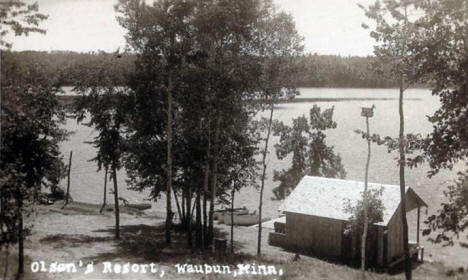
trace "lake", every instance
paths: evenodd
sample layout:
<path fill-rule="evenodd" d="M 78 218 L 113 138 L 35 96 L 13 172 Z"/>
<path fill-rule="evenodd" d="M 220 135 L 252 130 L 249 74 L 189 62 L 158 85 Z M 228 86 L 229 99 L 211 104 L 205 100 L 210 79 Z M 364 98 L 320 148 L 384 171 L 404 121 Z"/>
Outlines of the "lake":
<path fill-rule="evenodd" d="M 347 172 L 347 179 L 363 181 L 365 164 L 367 153 L 367 145 L 364 139 L 353 131 L 357 129 L 365 130 L 365 119 L 360 114 L 362 107 L 376 106 L 374 117 L 370 119 L 370 125 L 371 133 L 377 133 L 383 136 L 397 136 L 399 128 L 398 109 L 398 89 L 350 89 L 318 88 L 301 88 L 297 102 L 278 104 L 275 109 L 274 117 L 288 124 L 292 124 L 292 119 L 304 114 L 308 115 L 310 109 L 315 103 L 324 109 L 334 106 L 334 119 L 338 125 L 336 129 L 327 131 L 327 144 L 334 146 L 335 152 L 341 155 L 343 164 Z M 67 162 L 69 150 L 73 150 L 73 160 L 71 174 L 71 194 L 74 200 L 98 203 L 102 201 L 103 191 L 104 171 L 96 172 L 97 167 L 95 163 L 88 161 L 95 156 L 95 149 L 83 142 L 92 140 L 96 132 L 91 128 L 77 124 L 75 120 L 69 119 L 65 126 L 68 130 L 76 132 L 61 147 Z M 430 91 L 425 89 L 410 89 L 406 91 L 404 104 L 406 132 L 426 134 L 430 132 L 432 128 L 427 119 L 439 106 L 438 98 L 431 95 Z M 442 192 L 449 182 L 455 178 L 456 170 L 460 170 L 463 166 L 459 164 L 454 171 L 444 171 L 430 179 L 426 175 L 428 169 L 427 165 L 414 169 L 407 169 L 406 175 L 408 184 L 431 206 L 429 210 L 436 210 L 443 198 Z M 399 185 L 399 172 L 395 160 L 396 154 L 389 154 L 385 147 L 372 145 L 372 151 L 369 174 L 369 182 Z M 277 209 L 280 203 L 272 200 L 272 189 L 278 184 L 272 181 L 273 170 L 287 169 L 290 164 L 290 157 L 281 161 L 277 159 L 273 148 L 278 139 L 273 137 L 270 146 L 270 153 L 267 159 L 268 163 L 267 178 L 264 195 L 265 215 L 272 217 L 277 215 Z M 255 210 L 258 204 L 258 190 L 247 187 L 236 196 L 236 206 L 247 206 L 250 210 Z M 142 202 L 148 194 L 127 190 L 125 179 L 125 171 L 120 171 L 119 176 L 119 194 L 132 203 Z M 154 204 L 153 210 L 159 213 L 164 211 L 165 200 L 163 199 Z M 66 179 L 61 186 L 66 187 Z M 108 202 L 112 202 L 112 198 L 108 197 Z M 112 184 L 107 185 L 112 189 Z"/>

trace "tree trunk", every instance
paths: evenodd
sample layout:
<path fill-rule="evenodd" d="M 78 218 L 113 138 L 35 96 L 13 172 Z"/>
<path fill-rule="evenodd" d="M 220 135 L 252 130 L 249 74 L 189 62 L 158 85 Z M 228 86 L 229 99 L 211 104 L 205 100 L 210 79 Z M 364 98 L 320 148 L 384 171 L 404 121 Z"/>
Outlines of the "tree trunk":
<path fill-rule="evenodd" d="M 171 189 L 173 190 L 174 197 L 175 203 L 176 201 L 176 206 L 180 221 L 183 223 L 183 211 L 182 213 L 178 197 L 176 192 L 175 189 Z"/>
<path fill-rule="evenodd" d="M 62 208 L 64 208 L 69 202 L 70 183 L 70 178 L 72 159 L 72 151 L 70 151 L 69 160 L 69 162 L 67 174 L 67 188 L 65 200 L 65 203 Z"/>
<path fill-rule="evenodd" d="M 114 205 L 115 211 L 115 239 L 120 239 L 120 222 L 119 211 L 118 192 L 117 173 L 115 162 L 112 167 L 112 173 L 114 188 L 114 199 L 115 207 Z"/>
<path fill-rule="evenodd" d="M 214 207 L 216 199 L 217 179 L 217 168 L 218 164 L 219 146 L 219 139 L 221 119 L 222 118 L 218 117 L 215 130 L 214 147 L 214 153 L 212 158 L 213 160 L 213 169 L 211 175 L 212 176 L 211 183 L 211 199 L 209 215 L 209 244 L 212 245 L 212 249 L 214 252 L 214 243 L 213 245 L 214 237 Z"/>
<path fill-rule="evenodd" d="M 365 279 L 366 259 L 366 246 L 368 227 L 368 176 L 370 160 L 371 150 L 370 134 L 369 123 L 369 117 L 366 116 L 366 126 L 367 136 L 368 152 L 365 171 L 365 181 L 363 198 L 364 212 L 364 226 L 362 238 L 361 251 L 361 262 L 362 278 Z"/>
<path fill-rule="evenodd" d="M 207 232 L 208 228 L 207 221 L 207 201 L 206 192 L 204 192 L 203 201 L 203 206 L 202 225 L 202 248 L 205 249 L 207 241 Z"/>
<path fill-rule="evenodd" d="M 235 192 L 235 188 L 234 185 L 232 190 L 231 197 L 231 229 L 230 227 L 231 233 L 231 238 L 230 242 L 231 252 L 233 255 L 234 251 L 234 214 L 234 204 Z"/>
<path fill-rule="evenodd" d="M 205 170 L 203 186 L 203 229 L 202 240 L 202 244 L 203 250 L 208 243 L 207 240 L 208 225 L 207 222 L 208 221 L 207 216 L 207 199 L 209 184 L 210 165 L 211 151 L 211 142 L 210 135 L 208 135 L 207 156 L 207 161 L 205 165 Z M 208 129 L 210 129 L 209 127 L 208 125 Z"/>
<path fill-rule="evenodd" d="M 202 237 L 203 233 L 202 229 L 201 212 L 201 188 L 198 188 L 197 192 L 196 201 L 196 246 L 199 248 L 201 248 L 203 244 L 202 243 Z"/>
<path fill-rule="evenodd" d="M 3 275 L 3 279 L 7 279 L 8 274 L 9 262 L 9 244 L 6 244 L 5 261 L 4 271 Z"/>
<path fill-rule="evenodd" d="M 404 82 L 402 77 L 400 83 L 399 108 L 400 129 L 399 134 L 399 152 L 400 156 L 399 163 L 400 188 L 401 200 L 400 204 L 402 225 L 403 227 L 403 241 L 405 261 L 405 271 L 406 279 L 409 280 L 412 278 L 412 272 L 410 256 L 409 252 L 408 235 L 408 227 L 406 213 L 406 193 L 405 186 L 406 188 L 405 179 L 405 148 L 404 125 L 403 96 L 404 92 Z"/>
<path fill-rule="evenodd" d="M 166 222 L 165 226 L 166 226 L 165 232 L 166 236 L 166 243 L 171 243 L 171 238 L 172 216 L 173 216 L 171 206 L 172 175 L 172 130 L 172 89 L 173 91 L 172 82 L 172 71 L 169 71 L 168 84 L 168 97 L 167 120 L 167 178 L 166 201 Z"/>
<path fill-rule="evenodd" d="M 107 177 L 108 169 L 107 167 L 105 168 L 104 189 L 103 200 L 103 204 L 100 210 L 100 213 L 102 213 L 106 205 L 107 186 Z"/>
<path fill-rule="evenodd" d="M 187 228 L 187 233 L 188 241 L 187 239 L 188 245 L 191 249 L 193 245 L 192 242 L 192 221 L 191 202 L 192 199 L 191 194 L 192 189 L 190 183 L 189 188 L 187 193 L 187 197 L 185 200 L 186 204 L 186 208 L 185 206 L 187 213 L 186 212 Z"/>
<path fill-rule="evenodd" d="M 17 279 L 20 279 L 24 271 L 24 241 L 23 220 L 23 203 L 22 198 L 19 194 L 17 198 L 18 206 L 18 217 L 19 221 L 18 230 L 18 268 Z"/>
<path fill-rule="evenodd" d="M 263 169 L 261 179 L 261 183 L 259 203 L 259 214 L 258 229 L 257 252 L 257 256 L 261 256 L 261 246 L 262 224 L 262 216 L 263 198 L 264 184 L 265 186 L 266 170 L 267 167 L 266 162 L 266 158 L 268 151 L 268 147 L 272 124 L 274 107 L 274 102 L 272 98 L 271 103 L 269 121 L 267 131 L 267 135 L 265 140 L 265 144 L 262 157 L 262 163 Z"/>
<path fill-rule="evenodd" d="M 186 221 L 187 215 L 186 207 L 187 189 L 185 188 L 183 188 L 181 196 L 181 207 L 180 205 L 181 210 L 182 218 L 181 216 L 181 221 L 184 229 L 187 229 L 187 219 Z"/>

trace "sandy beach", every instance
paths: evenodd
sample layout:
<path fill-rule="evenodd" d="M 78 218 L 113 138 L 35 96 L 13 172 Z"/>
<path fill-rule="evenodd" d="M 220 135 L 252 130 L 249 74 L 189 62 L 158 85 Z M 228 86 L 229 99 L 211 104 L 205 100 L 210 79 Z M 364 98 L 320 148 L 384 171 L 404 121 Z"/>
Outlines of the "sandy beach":
<path fill-rule="evenodd" d="M 32 233 L 25 243 L 26 264 L 25 279 L 152 279 L 234 279 L 232 274 L 213 274 L 189 273 L 181 274 L 177 269 L 176 264 L 211 264 L 228 265 L 234 271 L 239 264 L 273 265 L 277 270 L 282 269 L 282 275 L 236 275 L 237 279 L 359 279 L 360 271 L 344 265 L 331 263 L 308 256 L 302 256 L 294 262 L 295 254 L 276 247 L 267 244 L 268 229 L 263 230 L 262 258 L 256 258 L 257 229 L 253 227 L 235 227 L 235 256 L 227 252 L 220 255 L 208 251 L 203 254 L 192 252 L 187 246 L 184 233 L 175 230 L 174 245 L 168 246 L 164 244 L 164 215 L 161 208 L 143 212 L 123 208 L 121 215 L 121 240 L 115 241 L 113 237 L 114 222 L 112 208 L 108 206 L 103 214 L 99 214 L 99 205 L 74 202 L 61 210 L 61 201 L 51 206 L 39 206 L 35 214 L 31 217 Z M 414 272 L 415 279 L 468 279 L 468 274 L 459 272 L 465 259 L 462 255 L 454 256 L 445 254 L 445 249 L 426 245 L 426 255 L 424 263 L 416 266 Z M 128 273 L 105 272 L 105 262 L 121 265 L 129 264 L 148 265 L 153 264 L 158 272 L 152 274 L 149 269 L 145 273 L 128 271 Z M 400 273 L 393 275 L 369 272 L 369 279 L 401 279 L 405 277 Z M 217 236 L 229 239 L 230 227 L 217 223 Z M 11 248 L 8 279 L 12 278 L 16 263 L 15 249 Z M 76 271 L 52 272 L 59 264 L 74 264 Z M 85 274 L 89 263 L 93 263 L 93 271 Z M 5 251 L 0 256 L 1 263 L 5 262 Z M 0 267 L 2 276 L 5 268 Z M 453 247 L 446 251 L 453 253 Z M 452 278 L 452 273 L 459 278 Z"/>

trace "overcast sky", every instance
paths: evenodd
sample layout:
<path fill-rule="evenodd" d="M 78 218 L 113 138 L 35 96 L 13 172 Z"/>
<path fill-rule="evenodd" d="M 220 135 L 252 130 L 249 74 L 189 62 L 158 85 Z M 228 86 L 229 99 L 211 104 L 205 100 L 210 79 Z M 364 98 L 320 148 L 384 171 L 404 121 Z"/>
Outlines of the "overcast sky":
<path fill-rule="evenodd" d="M 13 45 L 13 50 L 70 50 L 82 52 L 102 50 L 107 51 L 114 51 L 120 46 L 125 46 L 124 36 L 125 30 L 118 25 L 113 7 L 117 0 L 38 0 L 40 11 L 49 15 L 49 19 L 41 26 L 48 30 L 46 35 L 33 34 L 28 37 L 16 37 L 12 39 Z M 298 31 L 305 39 L 306 52 L 322 54 L 356 55 L 363 56 L 371 54 L 373 42 L 366 31 L 361 28 L 361 23 L 366 21 L 363 11 L 357 7 L 357 2 L 367 5 L 372 3 L 376 0 L 273 0 L 280 8 L 289 13 L 294 17 Z"/>

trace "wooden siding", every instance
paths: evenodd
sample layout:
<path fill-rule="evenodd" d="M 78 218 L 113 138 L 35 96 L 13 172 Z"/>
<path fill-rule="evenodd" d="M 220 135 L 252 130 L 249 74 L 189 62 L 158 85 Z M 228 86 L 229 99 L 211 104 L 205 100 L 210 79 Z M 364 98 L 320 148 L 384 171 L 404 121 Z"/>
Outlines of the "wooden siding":
<path fill-rule="evenodd" d="M 332 219 L 295 213 L 286 212 L 286 243 L 291 247 L 295 249 L 299 249 L 318 256 L 338 258 L 342 256 L 342 237 L 343 221 Z"/>
<path fill-rule="evenodd" d="M 399 257 L 404 254 L 403 241 L 403 229 L 401 219 L 401 211 L 400 207 L 398 207 L 388 225 L 387 229 L 387 257 L 386 261 L 391 262 L 393 258 Z"/>

